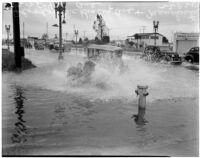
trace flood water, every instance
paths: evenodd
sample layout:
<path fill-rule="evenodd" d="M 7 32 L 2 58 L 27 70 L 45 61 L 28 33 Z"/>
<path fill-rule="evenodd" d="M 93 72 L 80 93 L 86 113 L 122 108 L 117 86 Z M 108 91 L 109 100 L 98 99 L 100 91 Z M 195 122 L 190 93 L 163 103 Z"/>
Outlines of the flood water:
<path fill-rule="evenodd" d="M 90 83 L 71 85 L 66 77 L 68 68 L 86 60 L 84 52 L 74 50 L 69 53 L 64 53 L 64 60 L 58 61 L 58 54 L 46 51 L 36 51 L 31 49 L 26 51 L 26 56 L 38 67 L 33 69 L 24 71 L 20 74 L 7 72 L 3 72 L 2 77 L 2 146 L 4 155 L 80 155 L 86 154 L 99 155 L 103 154 L 120 155 L 153 155 L 166 155 L 170 156 L 177 155 L 183 156 L 185 155 L 194 156 L 198 151 L 198 82 L 199 72 L 188 69 L 184 65 L 180 66 L 175 66 L 166 64 L 152 63 L 145 62 L 137 57 L 123 55 L 123 60 L 128 68 L 124 73 L 120 74 L 118 70 L 114 71 L 109 69 L 109 67 L 104 68 L 97 65 L 94 72 Z M 135 93 L 138 84 L 144 85 L 148 85 L 148 91 L 146 117 L 149 123 L 142 126 L 137 126 L 131 116 L 137 113 L 137 97 Z"/>

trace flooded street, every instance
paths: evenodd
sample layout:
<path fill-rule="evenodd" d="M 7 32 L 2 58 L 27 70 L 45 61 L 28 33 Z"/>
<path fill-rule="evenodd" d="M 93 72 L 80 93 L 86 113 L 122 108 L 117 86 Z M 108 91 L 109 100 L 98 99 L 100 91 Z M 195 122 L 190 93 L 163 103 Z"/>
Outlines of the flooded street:
<path fill-rule="evenodd" d="M 177 66 L 155 63 L 148 63 L 137 57 L 124 55 L 123 60 L 128 69 L 121 74 L 108 68 L 103 68 L 97 65 L 91 79 L 90 83 L 85 85 L 79 84 L 75 85 L 71 85 L 66 77 L 68 68 L 80 62 L 82 63 L 86 60 L 84 51 L 73 51 L 69 53 L 64 53 L 64 60 L 58 61 L 58 53 L 54 53 L 47 51 L 36 51 L 33 49 L 25 49 L 25 57 L 31 60 L 37 67 L 18 74 L 3 71 L 2 78 L 2 139 L 3 155 L 100 155 L 152 155 L 175 156 L 198 156 L 198 110 L 199 72 L 188 69 L 183 65 Z M 148 85 L 147 109 L 145 118 L 150 122 L 145 125 L 138 126 L 130 116 L 137 113 L 137 103 L 138 99 L 135 93 L 138 84 Z"/>

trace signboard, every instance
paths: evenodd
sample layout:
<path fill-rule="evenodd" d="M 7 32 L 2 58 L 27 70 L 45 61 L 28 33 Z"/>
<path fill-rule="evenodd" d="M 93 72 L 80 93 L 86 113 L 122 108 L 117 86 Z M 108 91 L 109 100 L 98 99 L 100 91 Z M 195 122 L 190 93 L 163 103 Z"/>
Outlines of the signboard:
<path fill-rule="evenodd" d="M 199 37 L 199 33 L 177 33 L 176 36 L 177 39 L 181 39 L 185 40 L 190 39 L 198 39 Z"/>

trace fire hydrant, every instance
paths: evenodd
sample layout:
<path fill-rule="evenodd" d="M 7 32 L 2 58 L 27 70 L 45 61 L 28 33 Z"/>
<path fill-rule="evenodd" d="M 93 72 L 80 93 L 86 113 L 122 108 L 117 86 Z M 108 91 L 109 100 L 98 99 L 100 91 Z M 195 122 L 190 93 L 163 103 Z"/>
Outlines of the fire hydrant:
<path fill-rule="evenodd" d="M 148 122 L 144 117 L 146 109 L 146 96 L 150 95 L 149 94 L 146 90 L 148 89 L 148 86 L 146 86 L 139 85 L 137 86 L 137 90 L 135 90 L 135 93 L 139 96 L 138 105 L 138 113 L 137 115 L 133 115 L 134 119 L 135 117 L 135 122 L 138 124 L 144 124 Z"/>

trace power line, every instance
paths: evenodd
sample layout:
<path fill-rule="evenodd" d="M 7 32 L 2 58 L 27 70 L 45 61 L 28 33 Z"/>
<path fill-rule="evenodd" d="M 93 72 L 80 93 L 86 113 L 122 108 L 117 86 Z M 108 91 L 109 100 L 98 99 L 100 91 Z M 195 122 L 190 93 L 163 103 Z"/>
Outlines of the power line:
<path fill-rule="evenodd" d="M 131 27 L 121 27 L 111 28 L 109 28 L 113 30 L 114 29 L 129 29 L 138 28 L 140 26 L 133 26 Z"/>

